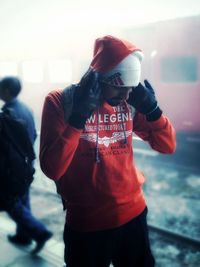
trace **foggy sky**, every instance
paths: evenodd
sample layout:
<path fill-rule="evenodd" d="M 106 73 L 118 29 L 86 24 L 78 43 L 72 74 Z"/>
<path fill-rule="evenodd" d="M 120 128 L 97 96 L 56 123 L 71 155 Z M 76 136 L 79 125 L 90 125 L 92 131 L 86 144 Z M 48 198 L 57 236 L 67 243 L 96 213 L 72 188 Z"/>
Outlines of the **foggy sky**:
<path fill-rule="evenodd" d="M 16 52 L 20 57 L 22 53 L 27 54 L 31 53 L 33 48 L 40 53 L 40 50 L 47 50 L 66 39 L 73 43 L 93 39 L 102 34 L 115 33 L 119 27 L 123 27 L 138 24 L 184 16 L 188 16 L 200 14 L 200 6 L 198 0 L 151 0 L 142 0 L 138 1 L 130 0 L 125 0 L 118 2 L 115 0 L 110 1 L 106 0 L 97 1 L 93 0 L 70 0 L 72 1 L 62 0 L 0 0 L 0 30 L 1 34 L 0 51 L 0 60 L 9 50 L 11 58 Z"/>

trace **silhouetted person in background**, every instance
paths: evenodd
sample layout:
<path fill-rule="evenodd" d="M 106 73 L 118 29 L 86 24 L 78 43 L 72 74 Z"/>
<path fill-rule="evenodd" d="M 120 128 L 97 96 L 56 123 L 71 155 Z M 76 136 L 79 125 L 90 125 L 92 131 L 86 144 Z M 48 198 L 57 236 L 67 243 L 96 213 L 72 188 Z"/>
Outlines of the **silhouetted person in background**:
<path fill-rule="evenodd" d="M 96 40 L 93 59 L 88 70 L 78 84 L 71 85 L 67 90 L 56 90 L 49 93 L 45 100 L 42 119 L 40 151 L 40 162 L 43 172 L 50 178 L 57 181 L 59 191 L 65 202 L 65 206 L 67 210 L 64 234 L 65 250 L 65 261 L 68 267 L 109 267 L 111 261 L 115 267 L 154 267 L 154 260 L 150 248 L 146 216 L 147 212 L 147 206 L 142 189 L 144 181 L 144 175 L 136 167 L 133 156 L 134 150 L 132 139 L 132 132 L 136 133 L 139 137 L 148 142 L 154 150 L 164 153 L 173 153 L 176 147 L 175 132 L 168 118 L 161 113 L 153 88 L 146 79 L 143 85 L 140 81 L 142 54 L 141 50 L 128 41 L 111 36 L 105 36 Z"/>
<path fill-rule="evenodd" d="M 45 226 L 45 225 L 34 217 L 31 212 L 29 188 L 26 193 L 21 197 L 17 201 L 12 209 L 7 212 L 9 215 L 15 222 L 17 226 L 15 235 L 8 235 L 8 240 L 12 243 L 18 245 L 22 245 L 26 246 L 31 244 L 33 239 L 36 243 L 36 246 L 32 253 L 36 253 L 40 251 L 48 240 L 51 238 L 52 234 Z M 31 110 L 23 103 L 17 98 L 21 90 L 21 84 L 18 78 L 14 77 L 4 77 L 0 82 L 0 99 L 4 101 L 5 103 L 2 109 L 5 113 L 7 110 L 13 114 L 15 118 L 20 120 L 26 128 L 32 144 L 34 144 L 36 137 L 36 132 L 34 120 Z M 12 184 L 9 186 L 12 187 Z"/>

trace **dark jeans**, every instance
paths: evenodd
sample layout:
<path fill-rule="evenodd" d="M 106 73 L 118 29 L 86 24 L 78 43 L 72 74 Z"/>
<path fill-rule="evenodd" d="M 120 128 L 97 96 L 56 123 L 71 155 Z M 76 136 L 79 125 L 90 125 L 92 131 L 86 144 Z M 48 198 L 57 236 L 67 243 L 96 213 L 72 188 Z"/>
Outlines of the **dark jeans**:
<path fill-rule="evenodd" d="M 13 207 L 11 211 L 8 211 L 9 216 L 15 221 L 17 225 L 16 234 L 22 237 L 27 238 L 33 239 L 37 241 L 44 237 L 42 236 L 48 231 L 44 224 L 42 223 L 33 216 L 31 212 L 30 201 L 29 191 L 27 191 L 25 195 L 22 197 L 20 199 L 15 205 L 14 208 Z"/>
<path fill-rule="evenodd" d="M 143 212 L 143 213 L 126 224 L 118 228 L 104 231 L 90 232 L 80 232 L 72 230 L 70 228 L 66 223 L 64 233 L 65 251 L 65 261 L 68 267 L 109 267 L 111 262 L 116 267 L 154 267 L 155 262 L 150 249 L 146 217 L 147 213 L 147 207 Z"/>

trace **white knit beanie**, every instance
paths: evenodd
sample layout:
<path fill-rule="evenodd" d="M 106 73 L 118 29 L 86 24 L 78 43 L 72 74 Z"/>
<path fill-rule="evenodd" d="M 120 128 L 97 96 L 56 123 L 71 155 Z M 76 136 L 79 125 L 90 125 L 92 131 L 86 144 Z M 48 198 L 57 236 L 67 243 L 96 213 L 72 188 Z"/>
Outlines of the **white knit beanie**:
<path fill-rule="evenodd" d="M 143 53 L 140 51 L 135 51 L 126 57 L 118 64 L 112 69 L 109 71 L 103 74 L 103 82 L 114 86 L 127 87 L 134 87 L 138 85 L 140 80 L 141 72 L 141 62 L 143 58 Z"/>

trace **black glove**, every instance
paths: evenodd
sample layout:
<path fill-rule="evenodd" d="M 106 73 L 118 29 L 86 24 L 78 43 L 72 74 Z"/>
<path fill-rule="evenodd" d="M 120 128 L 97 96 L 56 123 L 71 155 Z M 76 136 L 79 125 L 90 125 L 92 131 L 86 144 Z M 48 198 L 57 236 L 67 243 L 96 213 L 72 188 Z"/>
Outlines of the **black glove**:
<path fill-rule="evenodd" d="M 148 121 L 154 121 L 161 117 L 162 112 L 158 106 L 154 90 L 151 85 L 147 80 L 144 80 L 145 87 L 140 82 L 139 85 L 137 87 L 133 88 L 131 93 L 129 95 L 129 99 L 126 101 L 131 105 L 139 112 L 145 115 Z"/>
<path fill-rule="evenodd" d="M 76 86 L 73 98 L 73 102 L 72 113 L 69 119 L 69 124 L 76 128 L 81 129 L 83 129 L 85 124 L 86 120 L 90 117 L 94 110 L 98 108 L 101 102 L 101 88 L 99 82 L 100 74 L 97 72 L 91 69 L 89 69 L 82 78 L 80 82 Z"/>

